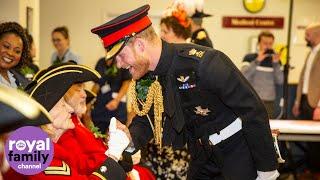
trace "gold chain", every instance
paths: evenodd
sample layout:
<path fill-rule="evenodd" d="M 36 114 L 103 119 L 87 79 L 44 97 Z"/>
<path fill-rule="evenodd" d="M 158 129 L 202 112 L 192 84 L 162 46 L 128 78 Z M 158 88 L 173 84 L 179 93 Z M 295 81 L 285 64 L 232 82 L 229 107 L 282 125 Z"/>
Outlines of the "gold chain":
<path fill-rule="evenodd" d="M 162 88 L 158 80 L 158 78 L 156 78 L 156 79 L 151 85 L 148 90 L 148 92 L 146 100 L 144 103 L 141 103 L 142 107 L 142 110 L 139 109 L 137 96 L 136 87 L 136 82 L 134 79 L 130 84 L 130 86 L 128 92 L 130 102 L 134 111 L 138 116 L 142 116 L 147 115 L 153 103 L 154 105 L 154 122 L 155 126 L 154 131 L 155 143 L 159 145 L 161 150 L 162 144 L 162 130 L 163 132 L 162 123 L 162 114 L 164 111 L 163 101 Z"/>

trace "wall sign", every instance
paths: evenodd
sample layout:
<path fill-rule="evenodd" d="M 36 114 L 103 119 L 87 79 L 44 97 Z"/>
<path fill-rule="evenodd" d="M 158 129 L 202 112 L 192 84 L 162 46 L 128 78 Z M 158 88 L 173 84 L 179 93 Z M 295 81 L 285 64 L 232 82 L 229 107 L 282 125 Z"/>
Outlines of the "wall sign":
<path fill-rule="evenodd" d="M 284 18 L 282 17 L 255 17 L 233 16 L 224 16 L 222 22 L 222 26 L 225 28 L 269 28 L 282 29 L 284 25 Z"/>

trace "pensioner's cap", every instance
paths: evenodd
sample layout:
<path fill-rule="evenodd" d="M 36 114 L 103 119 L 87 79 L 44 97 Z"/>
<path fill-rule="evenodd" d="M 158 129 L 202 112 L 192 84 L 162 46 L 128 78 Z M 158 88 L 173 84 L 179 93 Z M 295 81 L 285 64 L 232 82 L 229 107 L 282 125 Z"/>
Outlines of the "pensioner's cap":
<path fill-rule="evenodd" d="M 42 105 L 49 111 L 50 111 L 55 104 L 60 100 L 73 84 L 85 82 L 90 81 L 96 81 L 101 78 L 100 74 L 96 71 L 90 68 L 83 65 L 79 65 L 71 63 L 60 63 L 62 64 L 50 66 L 48 69 L 42 71 L 35 76 L 35 78 L 31 84 L 27 86 L 25 90 L 36 100 Z"/>

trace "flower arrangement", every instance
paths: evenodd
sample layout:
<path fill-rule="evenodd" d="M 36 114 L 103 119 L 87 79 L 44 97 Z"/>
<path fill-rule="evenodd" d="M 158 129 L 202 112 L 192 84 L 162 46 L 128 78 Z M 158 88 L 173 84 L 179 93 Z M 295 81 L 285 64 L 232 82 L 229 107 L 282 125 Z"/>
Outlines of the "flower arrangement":
<path fill-rule="evenodd" d="M 164 12 L 162 16 L 163 18 L 172 16 L 172 17 L 176 18 L 180 25 L 181 25 L 186 28 L 187 28 L 191 25 L 191 21 L 186 10 L 185 9 L 183 4 L 181 3 L 174 3 L 174 4 L 167 8 Z"/>
<path fill-rule="evenodd" d="M 186 11 L 182 9 L 178 9 L 175 11 L 173 11 L 172 16 L 176 18 L 181 25 L 186 28 L 190 26 L 191 22 L 187 15 Z"/>
<path fill-rule="evenodd" d="M 25 76 L 27 79 L 31 80 L 33 77 L 35 73 L 33 69 L 32 69 L 26 65 L 23 65 L 20 70 L 21 74 Z"/>
<path fill-rule="evenodd" d="M 137 98 L 143 101 L 143 102 L 146 101 L 147 96 L 149 88 L 154 81 L 150 78 L 145 78 L 147 79 L 142 79 L 137 82 L 136 88 L 137 94 Z"/>

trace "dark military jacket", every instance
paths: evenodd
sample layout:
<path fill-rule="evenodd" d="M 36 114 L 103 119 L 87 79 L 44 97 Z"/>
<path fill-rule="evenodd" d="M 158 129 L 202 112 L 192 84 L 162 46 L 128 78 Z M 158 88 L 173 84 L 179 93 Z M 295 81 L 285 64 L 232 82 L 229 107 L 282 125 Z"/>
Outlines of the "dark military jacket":
<path fill-rule="evenodd" d="M 194 32 L 193 33 L 191 37 L 191 42 L 196 44 L 204 46 L 213 48 L 213 44 L 206 30 L 202 28 Z"/>
<path fill-rule="evenodd" d="M 24 75 L 20 73 L 18 69 L 14 69 L 10 70 L 10 71 L 13 75 L 16 80 L 16 83 L 19 88 L 24 89 L 30 82 Z"/>
<path fill-rule="evenodd" d="M 239 117 L 242 119 L 242 131 L 246 140 L 252 155 L 255 166 L 260 171 L 268 171 L 276 169 L 276 157 L 271 134 L 267 113 L 261 101 L 258 96 L 241 73 L 227 56 L 220 51 L 205 47 L 192 44 L 169 44 L 163 41 L 161 57 L 155 71 L 150 73 L 158 76 L 163 89 L 164 103 L 165 106 L 163 130 L 163 143 L 178 148 L 183 146 L 187 141 L 189 153 L 193 154 L 192 148 L 193 144 L 200 138 L 207 137 L 212 134 L 217 133 L 230 124 Z M 137 116 L 129 127 L 133 142 L 136 148 L 140 148 L 146 144 L 153 136 L 149 122 L 144 115 L 141 117 Z"/>

